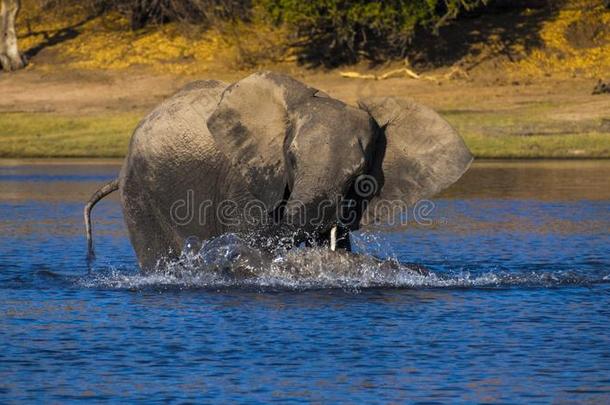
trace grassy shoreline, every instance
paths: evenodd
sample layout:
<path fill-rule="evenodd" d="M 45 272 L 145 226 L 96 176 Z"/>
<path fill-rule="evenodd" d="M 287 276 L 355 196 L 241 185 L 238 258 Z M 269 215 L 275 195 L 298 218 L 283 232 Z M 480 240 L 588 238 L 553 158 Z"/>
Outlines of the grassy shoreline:
<path fill-rule="evenodd" d="M 46 113 L 0 112 L 0 158 L 7 159 L 32 158 L 119 158 L 125 155 L 132 131 L 145 113 L 141 112 L 111 112 L 94 115 L 77 115 Z M 610 158 L 610 133 L 597 131 L 596 127 L 592 124 L 570 129 L 573 133 L 567 132 L 553 133 L 556 124 L 528 121 L 528 116 L 521 114 L 508 115 L 504 112 L 468 113 L 440 112 L 458 130 L 477 159 L 589 159 Z M 525 122 L 529 132 L 525 134 L 519 133 L 519 129 Z"/>

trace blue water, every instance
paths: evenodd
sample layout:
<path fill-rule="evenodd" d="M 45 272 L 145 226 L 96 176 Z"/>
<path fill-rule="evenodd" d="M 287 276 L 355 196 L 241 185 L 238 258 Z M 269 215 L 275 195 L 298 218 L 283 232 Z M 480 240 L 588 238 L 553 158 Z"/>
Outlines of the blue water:
<path fill-rule="evenodd" d="M 342 263 L 328 263 L 318 251 L 300 252 L 295 259 L 306 270 L 299 278 L 271 270 L 246 283 L 236 284 L 192 272 L 167 271 L 153 276 L 139 275 L 116 197 L 100 202 L 94 213 L 97 261 L 87 268 L 81 211 L 83 203 L 98 185 L 114 177 L 119 169 L 116 164 L 81 165 L 5 162 L 0 170 L 0 401 L 57 402 L 82 401 L 145 402 L 439 402 L 531 403 L 570 402 L 610 403 L 610 162 L 485 162 L 476 164 L 461 181 L 436 199 L 430 217 L 397 231 L 361 233 L 354 238 L 360 252 L 424 265 L 433 272 L 426 277 L 406 272 L 386 274 L 374 268 L 342 268 Z"/>

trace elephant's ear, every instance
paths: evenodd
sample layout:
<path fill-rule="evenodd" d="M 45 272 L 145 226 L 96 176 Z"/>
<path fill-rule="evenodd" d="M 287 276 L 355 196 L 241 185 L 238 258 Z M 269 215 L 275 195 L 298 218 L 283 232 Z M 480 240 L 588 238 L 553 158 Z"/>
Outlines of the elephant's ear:
<path fill-rule="evenodd" d="M 208 119 L 207 124 L 216 144 L 222 152 L 242 175 L 248 189 L 253 195 L 264 203 L 272 206 L 281 200 L 287 183 L 283 152 L 285 139 L 290 129 L 288 116 L 290 104 L 303 93 L 307 91 L 308 87 L 286 76 L 269 72 L 253 74 L 229 86 L 224 92 L 216 109 Z"/>
<path fill-rule="evenodd" d="M 376 200 L 400 200 L 411 206 L 419 200 L 430 197 L 457 181 L 468 168 L 473 159 L 471 154 L 462 139 L 452 127 L 434 111 L 409 99 L 390 97 L 372 98 L 359 101 L 359 106 L 370 114 L 382 130 L 377 139 L 372 174 L 378 182 L 379 188 Z M 376 204 L 371 204 L 370 209 Z"/>

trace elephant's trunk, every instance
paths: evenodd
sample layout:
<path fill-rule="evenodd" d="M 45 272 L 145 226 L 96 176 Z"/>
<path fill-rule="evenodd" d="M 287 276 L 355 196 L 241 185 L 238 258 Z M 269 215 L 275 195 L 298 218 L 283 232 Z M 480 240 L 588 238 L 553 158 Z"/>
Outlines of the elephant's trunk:
<path fill-rule="evenodd" d="M 339 207 L 343 197 L 341 192 L 326 193 L 326 197 L 320 197 L 323 193 L 304 193 L 299 190 L 315 190 L 314 186 L 303 187 L 303 184 L 299 184 L 291 195 L 286 204 L 282 221 L 282 233 L 287 239 L 292 240 L 292 244 L 297 245 L 303 242 L 319 246 L 327 246 L 334 251 L 340 249 L 350 251 L 349 230 L 341 224 Z"/>

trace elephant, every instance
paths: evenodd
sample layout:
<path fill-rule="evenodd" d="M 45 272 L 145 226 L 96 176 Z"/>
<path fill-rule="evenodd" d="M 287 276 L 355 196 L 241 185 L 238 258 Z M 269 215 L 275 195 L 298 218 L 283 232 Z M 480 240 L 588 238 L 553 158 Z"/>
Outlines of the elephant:
<path fill-rule="evenodd" d="M 193 237 L 203 241 L 228 233 L 247 235 L 252 244 L 263 250 L 321 244 L 335 250 L 351 251 L 350 232 L 371 224 L 391 220 L 391 213 L 379 209 L 385 201 L 398 201 L 410 206 L 441 191 L 459 179 L 473 161 L 472 155 L 458 133 L 433 110 L 410 99 L 394 97 L 375 97 L 359 100 L 357 106 L 349 105 L 285 74 L 266 71 L 254 73 L 232 84 L 211 80 L 191 82 L 157 107 L 140 122 L 134 131 L 118 178 L 103 186 L 91 197 L 84 210 L 89 252 L 93 255 L 91 209 L 101 199 L 118 189 L 129 236 L 142 271 L 154 271 L 159 261 L 178 257 L 186 241 Z"/>

